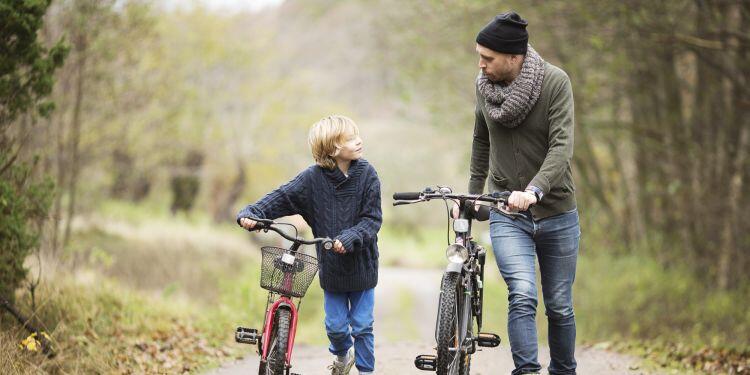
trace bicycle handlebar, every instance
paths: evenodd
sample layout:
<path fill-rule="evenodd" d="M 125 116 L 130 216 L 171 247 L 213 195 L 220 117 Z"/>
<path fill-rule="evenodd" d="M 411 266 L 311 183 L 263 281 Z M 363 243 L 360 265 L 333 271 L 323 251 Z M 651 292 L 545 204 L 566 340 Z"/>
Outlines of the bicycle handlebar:
<path fill-rule="evenodd" d="M 459 194 L 435 192 L 430 190 L 428 190 L 421 192 L 398 192 L 393 194 L 394 205 L 409 204 L 416 203 L 433 199 L 453 199 L 467 201 L 479 201 L 497 204 L 500 203 L 507 203 L 507 200 L 510 195 L 510 192 L 497 193 L 480 195 L 474 194 Z"/>
<path fill-rule="evenodd" d="M 479 194 L 453 194 L 450 188 L 439 187 L 440 191 L 436 191 L 429 187 L 421 192 L 397 192 L 393 194 L 393 206 L 403 205 L 429 201 L 433 199 L 453 200 L 457 200 L 463 204 L 469 204 L 479 202 L 484 202 L 491 203 L 496 205 L 501 204 L 506 205 L 511 192 L 509 191 L 478 195 Z M 485 205 L 480 205 L 481 207 L 473 214 L 475 219 L 482 221 L 489 219 L 489 212 L 490 208 Z M 510 212 L 495 208 L 501 213 L 510 217 L 523 217 L 518 213 Z"/>
<path fill-rule="evenodd" d="M 333 240 L 327 237 L 323 238 L 315 238 L 311 240 L 306 240 L 299 237 L 293 237 L 285 233 L 285 232 L 274 226 L 277 223 L 272 220 L 255 218 L 251 217 L 246 217 L 246 218 L 257 222 L 253 229 L 248 229 L 248 231 L 262 230 L 266 231 L 270 230 L 275 232 L 284 238 L 290 241 L 302 244 L 310 245 L 314 245 L 318 243 L 322 243 L 324 250 L 331 250 L 333 247 Z"/>

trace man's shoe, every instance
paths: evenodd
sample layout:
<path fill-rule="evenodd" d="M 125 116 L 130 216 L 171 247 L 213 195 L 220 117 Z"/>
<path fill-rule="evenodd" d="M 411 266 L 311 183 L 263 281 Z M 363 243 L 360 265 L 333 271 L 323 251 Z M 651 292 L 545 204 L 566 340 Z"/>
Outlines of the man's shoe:
<path fill-rule="evenodd" d="M 353 366 L 355 362 L 355 358 L 354 347 L 352 346 L 347 352 L 344 361 L 339 361 L 338 357 L 334 360 L 333 364 L 328 366 L 331 371 L 331 375 L 348 375 Z"/>

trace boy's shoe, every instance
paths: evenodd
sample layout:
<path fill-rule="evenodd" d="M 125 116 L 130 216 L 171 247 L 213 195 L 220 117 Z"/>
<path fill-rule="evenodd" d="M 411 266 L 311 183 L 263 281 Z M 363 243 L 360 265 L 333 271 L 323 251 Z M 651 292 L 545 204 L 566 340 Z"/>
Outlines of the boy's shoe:
<path fill-rule="evenodd" d="M 327 367 L 331 370 L 331 375 L 348 375 L 355 362 L 355 358 L 354 347 L 352 346 L 348 351 L 343 361 L 339 361 L 338 357 L 334 360 L 333 364 Z"/>

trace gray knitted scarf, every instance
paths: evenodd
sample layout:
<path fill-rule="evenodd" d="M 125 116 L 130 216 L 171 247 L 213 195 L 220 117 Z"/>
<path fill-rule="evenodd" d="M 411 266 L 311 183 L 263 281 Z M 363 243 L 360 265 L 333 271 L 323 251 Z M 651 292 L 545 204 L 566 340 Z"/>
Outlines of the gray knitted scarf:
<path fill-rule="evenodd" d="M 541 93 L 544 76 L 544 60 L 529 44 L 527 53 L 522 64 L 520 74 L 509 84 L 494 83 L 488 79 L 484 73 L 480 72 L 476 82 L 480 94 L 485 100 L 490 118 L 508 128 L 514 128 L 521 124 L 535 104 Z"/>

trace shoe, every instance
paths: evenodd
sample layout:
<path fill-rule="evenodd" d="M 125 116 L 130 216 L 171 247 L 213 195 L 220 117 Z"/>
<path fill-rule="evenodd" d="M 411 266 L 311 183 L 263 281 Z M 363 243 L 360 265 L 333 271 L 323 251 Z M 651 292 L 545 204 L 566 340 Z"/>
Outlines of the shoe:
<path fill-rule="evenodd" d="M 355 358 L 354 347 L 350 347 L 350 349 L 348 350 L 344 361 L 339 361 L 338 357 L 334 360 L 333 364 L 328 366 L 328 369 L 331 370 L 331 375 L 348 375 L 353 366 L 355 362 Z"/>

